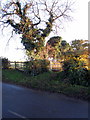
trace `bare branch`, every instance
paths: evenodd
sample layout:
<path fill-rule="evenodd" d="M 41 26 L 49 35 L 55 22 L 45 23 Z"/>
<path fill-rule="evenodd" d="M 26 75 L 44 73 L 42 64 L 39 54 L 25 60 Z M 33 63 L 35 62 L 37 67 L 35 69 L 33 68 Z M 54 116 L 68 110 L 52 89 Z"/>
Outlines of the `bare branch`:
<path fill-rule="evenodd" d="M 24 17 L 27 13 L 27 11 L 32 5 L 32 3 L 28 4 L 26 4 L 23 9 L 23 15 Z"/>
<path fill-rule="evenodd" d="M 31 50 L 35 48 L 36 49 L 41 45 L 42 47 L 45 40 L 45 39 L 52 31 L 56 29 L 56 30 L 58 33 L 58 29 L 62 28 L 61 27 L 60 25 L 64 22 L 61 22 L 65 19 L 70 20 L 70 14 L 72 11 L 71 6 L 72 6 L 71 2 L 69 3 L 68 1 L 63 4 L 61 4 L 59 0 L 51 0 L 51 4 L 49 0 L 38 0 L 38 2 L 35 1 L 31 2 L 33 1 L 24 2 L 23 4 L 18 0 L 11 0 L 11 2 L 9 2 L 5 5 L 2 8 L 1 12 L 2 16 L 1 15 L 2 20 L 0 21 L 4 26 L 3 25 L 2 32 L 4 28 L 9 26 L 10 25 L 13 29 L 12 34 L 9 40 L 13 37 L 13 32 L 15 32 L 17 34 L 22 34 L 22 42 L 26 48 Z M 45 22 L 44 23 L 44 24 L 41 23 Z M 6 23 L 7 26 L 5 26 Z M 54 29 L 52 28 L 56 28 Z"/>
<path fill-rule="evenodd" d="M 6 44 L 6 46 L 8 46 L 11 39 L 12 37 L 13 39 L 13 35 L 14 31 L 12 31 L 12 33 Z"/>

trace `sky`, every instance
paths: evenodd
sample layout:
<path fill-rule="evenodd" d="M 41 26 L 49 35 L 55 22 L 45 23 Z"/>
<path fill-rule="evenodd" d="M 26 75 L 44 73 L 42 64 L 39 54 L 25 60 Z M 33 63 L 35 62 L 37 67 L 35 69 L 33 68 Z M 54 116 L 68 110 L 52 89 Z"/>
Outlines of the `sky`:
<path fill-rule="evenodd" d="M 73 19 L 73 21 L 68 22 L 64 24 L 64 29 L 59 29 L 61 30 L 57 33 L 63 38 L 61 39 L 68 41 L 66 42 L 71 42 L 71 41 L 76 39 L 77 40 L 79 39 L 88 40 L 88 4 L 89 0 L 75 0 L 75 9 L 72 15 Z M 5 57 L 12 61 L 23 61 L 28 57 L 25 55 L 25 51 L 22 49 L 24 48 L 22 44 L 21 45 L 21 40 L 20 40 L 18 35 L 15 35 L 14 38 L 13 38 L 9 41 L 9 45 L 7 42 L 10 36 L 11 29 L 7 29 L 5 30 L 7 34 L 5 34 L 3 35 L 1 31 L 0 34 L 0 56 Z M 50 35 L 50 36 L 51 37 L 53 34 Z"/>

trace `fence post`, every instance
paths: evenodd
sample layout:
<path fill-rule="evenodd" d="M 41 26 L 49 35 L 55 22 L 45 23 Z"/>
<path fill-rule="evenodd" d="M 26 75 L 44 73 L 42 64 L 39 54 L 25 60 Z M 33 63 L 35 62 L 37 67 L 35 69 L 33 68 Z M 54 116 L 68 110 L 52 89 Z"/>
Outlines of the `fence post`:
<path fill-rule="evenodd" d="M 50 68 L 52 71 L 52 61 L 50 61 Z"/>
<path fill-rule="evenodd" d="M 16 61 L 15 63 L 15 70 L 16 68 Z"/>

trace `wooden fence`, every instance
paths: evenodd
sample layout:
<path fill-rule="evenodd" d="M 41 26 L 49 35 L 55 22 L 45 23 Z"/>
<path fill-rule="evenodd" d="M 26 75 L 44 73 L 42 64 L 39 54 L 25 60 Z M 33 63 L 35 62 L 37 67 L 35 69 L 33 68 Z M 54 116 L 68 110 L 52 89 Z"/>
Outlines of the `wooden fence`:
<path fill-rule="evenodd" d="M 19 69 L 23 70 L 26 66 L 25 65 L 26 62 L 10 62 L 10 68 L 15 69 Z"/>
<path fill-rule="evenodd" d="M 26 69 L 26 64 L 25 63 L 27 62 L 10 62 L 10 68 L 15 69 L 24 70 L 25 67 Z M 49 69 L 52 70 L 61 70 L 62 68 L 62 64 L 59 62 L 50 62 Z"/>

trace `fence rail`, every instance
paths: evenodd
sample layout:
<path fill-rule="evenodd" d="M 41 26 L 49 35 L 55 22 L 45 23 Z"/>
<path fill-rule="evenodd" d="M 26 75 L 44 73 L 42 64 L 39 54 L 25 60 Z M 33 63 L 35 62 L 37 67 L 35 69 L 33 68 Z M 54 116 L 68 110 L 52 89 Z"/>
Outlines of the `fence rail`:
<path fill-rule="evenodd" d="M 23 70 L 26 66 L 25 65 L 26 62 L 10 62 L 10 68 L 15 69 L 19 69 Z"/>
<path fill-rule="evenodd" d="M 28 62 L 10 62 L 10 68 L 15 69 L 24 70 L 25 67 L 26 69 L 26 64 L 24 64 Z M 61 70 L 62 68 L 62 64 L 59 62 L 50 62 L 49 69 L 52 70 Z"/>

